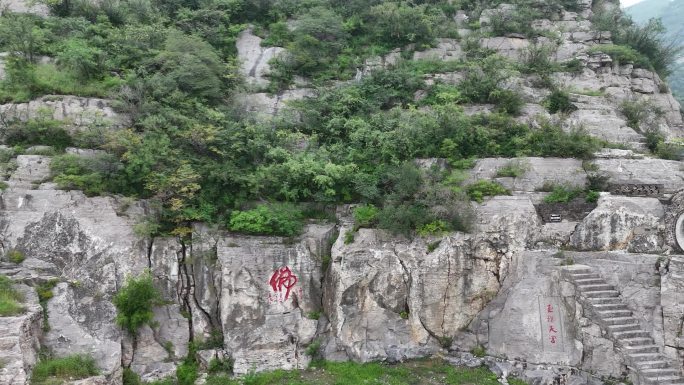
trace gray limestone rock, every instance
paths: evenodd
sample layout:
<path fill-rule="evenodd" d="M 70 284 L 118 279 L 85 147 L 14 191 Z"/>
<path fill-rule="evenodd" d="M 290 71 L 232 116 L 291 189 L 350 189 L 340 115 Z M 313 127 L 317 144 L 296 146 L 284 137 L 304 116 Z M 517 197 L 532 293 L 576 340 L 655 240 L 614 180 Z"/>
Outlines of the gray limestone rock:
<path fill-rule="evenodd" d="M 350 358 L 363 361 L 376 360 L 396 361 L 429 354 L 458 334 L 496 294 L 508 271 L 511 256 L 518 250 L 522 250 L 538 230 L 539 220 L 531 201 L 526 197 L 497 197 L 476 208 L 477 215 L 476 228 L 472 235 L 456 234 L 437 240 L 417 239 L 410 241 L 392 236 L 380 230 L 360 229 L 355 235 L 353 244 L 344 244 L 344 237 L 340 237 L 333 247 L 331 268 L 324 297 L 325 313 L 330 317 L 331 332 L 338 350 L 344 350 Z M 345 223 L 340 230 L 341 235 L 351 230 L 351 225 Z M 430 251 L 427 244 L 436 241 L 439 245 Z M 394 333 L 385 333 L 387 327 Z"/>
<path fill-rule="evenodd" d="M 452 61 L 458 60 L 463 57 L 463 53 L 459 43 L 456 39 L 449 39 L 443 38 L 437 40 L 437 46 L 423 51 L 415 51 L 413 58 L 415 60 L 429 60 Z"/>
<path fill-rule="evenodd" d="M 78 131 L 87 129 L 95 125 L 100 126 L 104 125 L 113 129 L 127 126 L 130 122 L 127 116 L 115 112 L 110 101 L 104 99 L 48 95 L 26 103 L 0 105 L 0 115 L 6 121 L 18 120 L 23 121 L 44 117 L 65 122 L 67 128 Z"/>
<path fill-rule="evenodd" d="M 600 173 L 609 177 L 609 182 L 615 184 L 635 184 L 662 185 L 664 188 L 663 193 L 673 193 L 684 188 L 684 173 L 680 162 L 658 159 L 596 159 L 594 162 L 598 168 Z"/>
<path fill-rule="evenodd" d="M 663 243 L 662 236 L 658 230 L 661 221 L 665 213 L 661 204 L 656 198 L 645 198 L 602 195 L 598 202 L 598 207 L 591 212 L 578 226 L 571 238 L 571 245 L 578 250 L 637 250 L 649 252 L 658 252 L 662 249 Z"/>
<path fill-rule="evenodd" d="M 269 83 L 268 76 L 270 69 L 269 62 L 284 53 L 286 49 L 279 47 L 262 47 L 261 43 L 263 39 L 253 34 L 253 29 L 249 28 L 240 33 L 237 39 L 236 44 L 238 55 L 238 59 L 241 65 L 240 70 L 241 74 L 245 77 L 247 84 L 261 88 L 267 87 Z"/>
<path fill-rule="evenodd" d="M 512 60 L 518 60 L 522 58 L 525 53 L 525 50 L 530 47 L 531 43 L 527 39 L 515 37 L 492 37 L 488 38 L 484 38 L 480 39 L 480 46 L 483 48 L 495 50 L 501 55 Z"/>
<path fill-rule="evenodd" d="M 43 17 L 47 17 L 49 14 L 49 9 L 47 5 L 42 3 L 38 3 L 30 0 L 2 0 L 0 3 L 0 10 L 5 11 L 16 13 L 27 13 L 32 14 Z"/>
<path fill-rule="evenodd" d="M 38 297 L 33 289 L 25 285 L 18 284 L 14 287 L 23 295 L 22 305 L 24 309 L 24 313 L 14 316 L 0 317 L 0 364 L 0 384 L 27 384 L 31 372 L 37 361 L 40 348 L 39 340 L 43 329 L 43 311 L 38 302 Z M 0 273 L 5 273 L 1 267 Z"/>
<path fill-rule="evenodd" d="M 310 246 L 326 242 L 333 234 L 334 226 L 309 225 L 301 238 L 291 244 L 286 238 L 274 237 L 249 237 L 229 234 L 221 238 L 217 246 L 218 261 L 222 274 L 220 314 L 225 347 L 233 356 L 235 373 L 244 374 L 255 368 L 260 371 L 264 370 L 306 368 L 310 359 L 305 353 L 306 347 L 314 342 L 318 320 L 308 318 L 308 314 L 321 310 L 320 295 L 321 291 L 322 255 L 317 255 L 319 248 Z"/>
<path fill-rule="evenodd" d="M 559 185 L 578 188 L 584 188 L 587 180 L 585 172 L 582 167 L 582 162 L 576 159 L 542 158 L 532 157 L 528 158 L 486 158 L 478 160 L 476 164 L 470 172 L 470 179 L 465 183 L 471 183 L 477 180 L 486 179 L 493 179 L 512 191 L 521 191 L 532 192 L 553 185 Z M 522 170 L 523 174 L 517 177 L 502 177 L 497 175 L 506 167 L 512 167 Z"/>

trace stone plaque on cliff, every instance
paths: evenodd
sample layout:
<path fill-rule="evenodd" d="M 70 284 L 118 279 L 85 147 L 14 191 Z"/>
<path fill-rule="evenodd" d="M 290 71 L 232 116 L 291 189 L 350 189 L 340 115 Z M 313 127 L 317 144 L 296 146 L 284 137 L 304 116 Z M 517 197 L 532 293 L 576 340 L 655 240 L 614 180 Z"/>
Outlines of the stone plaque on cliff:
<path fill-rule="evenodd" d="M 549 352 L 564 352 L 563 315 L 559 297 L 547 297 L 539 296 L 539 303 L 540 325 L 543 350 Z"/>

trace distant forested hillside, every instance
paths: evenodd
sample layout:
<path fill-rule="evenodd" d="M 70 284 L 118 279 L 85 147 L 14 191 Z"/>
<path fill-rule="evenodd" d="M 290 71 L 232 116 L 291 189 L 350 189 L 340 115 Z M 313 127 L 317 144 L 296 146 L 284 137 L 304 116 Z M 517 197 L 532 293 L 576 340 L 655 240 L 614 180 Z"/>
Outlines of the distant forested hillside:
<path fill-rule="evenodd" d="M 652 18 L 661 18 L 664 26 L 667 30 L 667 34 L 668 38 L 675 39 L 682 45 L 684 45 L 684 0 L 646 0 L 626 9 L 627 13 L 638 23 L 645 23 Z M 680 101 L 684 101 L 684 56 L 680 61 L 680 66 L 668 79 L 674 92 Z"/>

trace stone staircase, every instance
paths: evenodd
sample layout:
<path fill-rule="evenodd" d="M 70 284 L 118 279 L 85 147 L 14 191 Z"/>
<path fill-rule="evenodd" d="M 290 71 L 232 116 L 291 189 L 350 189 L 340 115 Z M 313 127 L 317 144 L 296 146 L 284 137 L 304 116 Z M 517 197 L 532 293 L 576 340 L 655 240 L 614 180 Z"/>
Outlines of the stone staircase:
<path fill-rule="evenodd" d="M 615 288 L 607 283 L 604 279 L 589 266 L 574 265 L 565 268 L 565 275 L 576 287 L 579 299 L 585 308 L 585 315 L 591 317 L 606 333 L 622 353 L 625 361 L 638 379 L 640 385 L 663 384 L 671 384 L 684 385 L 684 379 L 679 372 L 661 352 L 659 347 L 655 342 L 651 334 L 643 329 Z"/>

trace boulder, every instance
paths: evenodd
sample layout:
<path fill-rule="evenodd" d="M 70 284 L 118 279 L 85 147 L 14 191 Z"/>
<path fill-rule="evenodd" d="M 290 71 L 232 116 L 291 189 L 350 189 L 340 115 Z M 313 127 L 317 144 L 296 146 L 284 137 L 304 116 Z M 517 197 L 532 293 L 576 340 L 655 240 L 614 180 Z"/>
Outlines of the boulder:
<path fill-rule="evenodd" d="M 577 227 L 571 238 L 571 245 L 578 250 L 598 251 L 603 250 L 627 250 L 656 253 L 661 251 L 663 246 L 663 239 L 659 229 L 660 223 L 665 214 L 662 204 L 655 198 L 648 198 L 602 195 L 598 201 L 598 205 Z"/>

